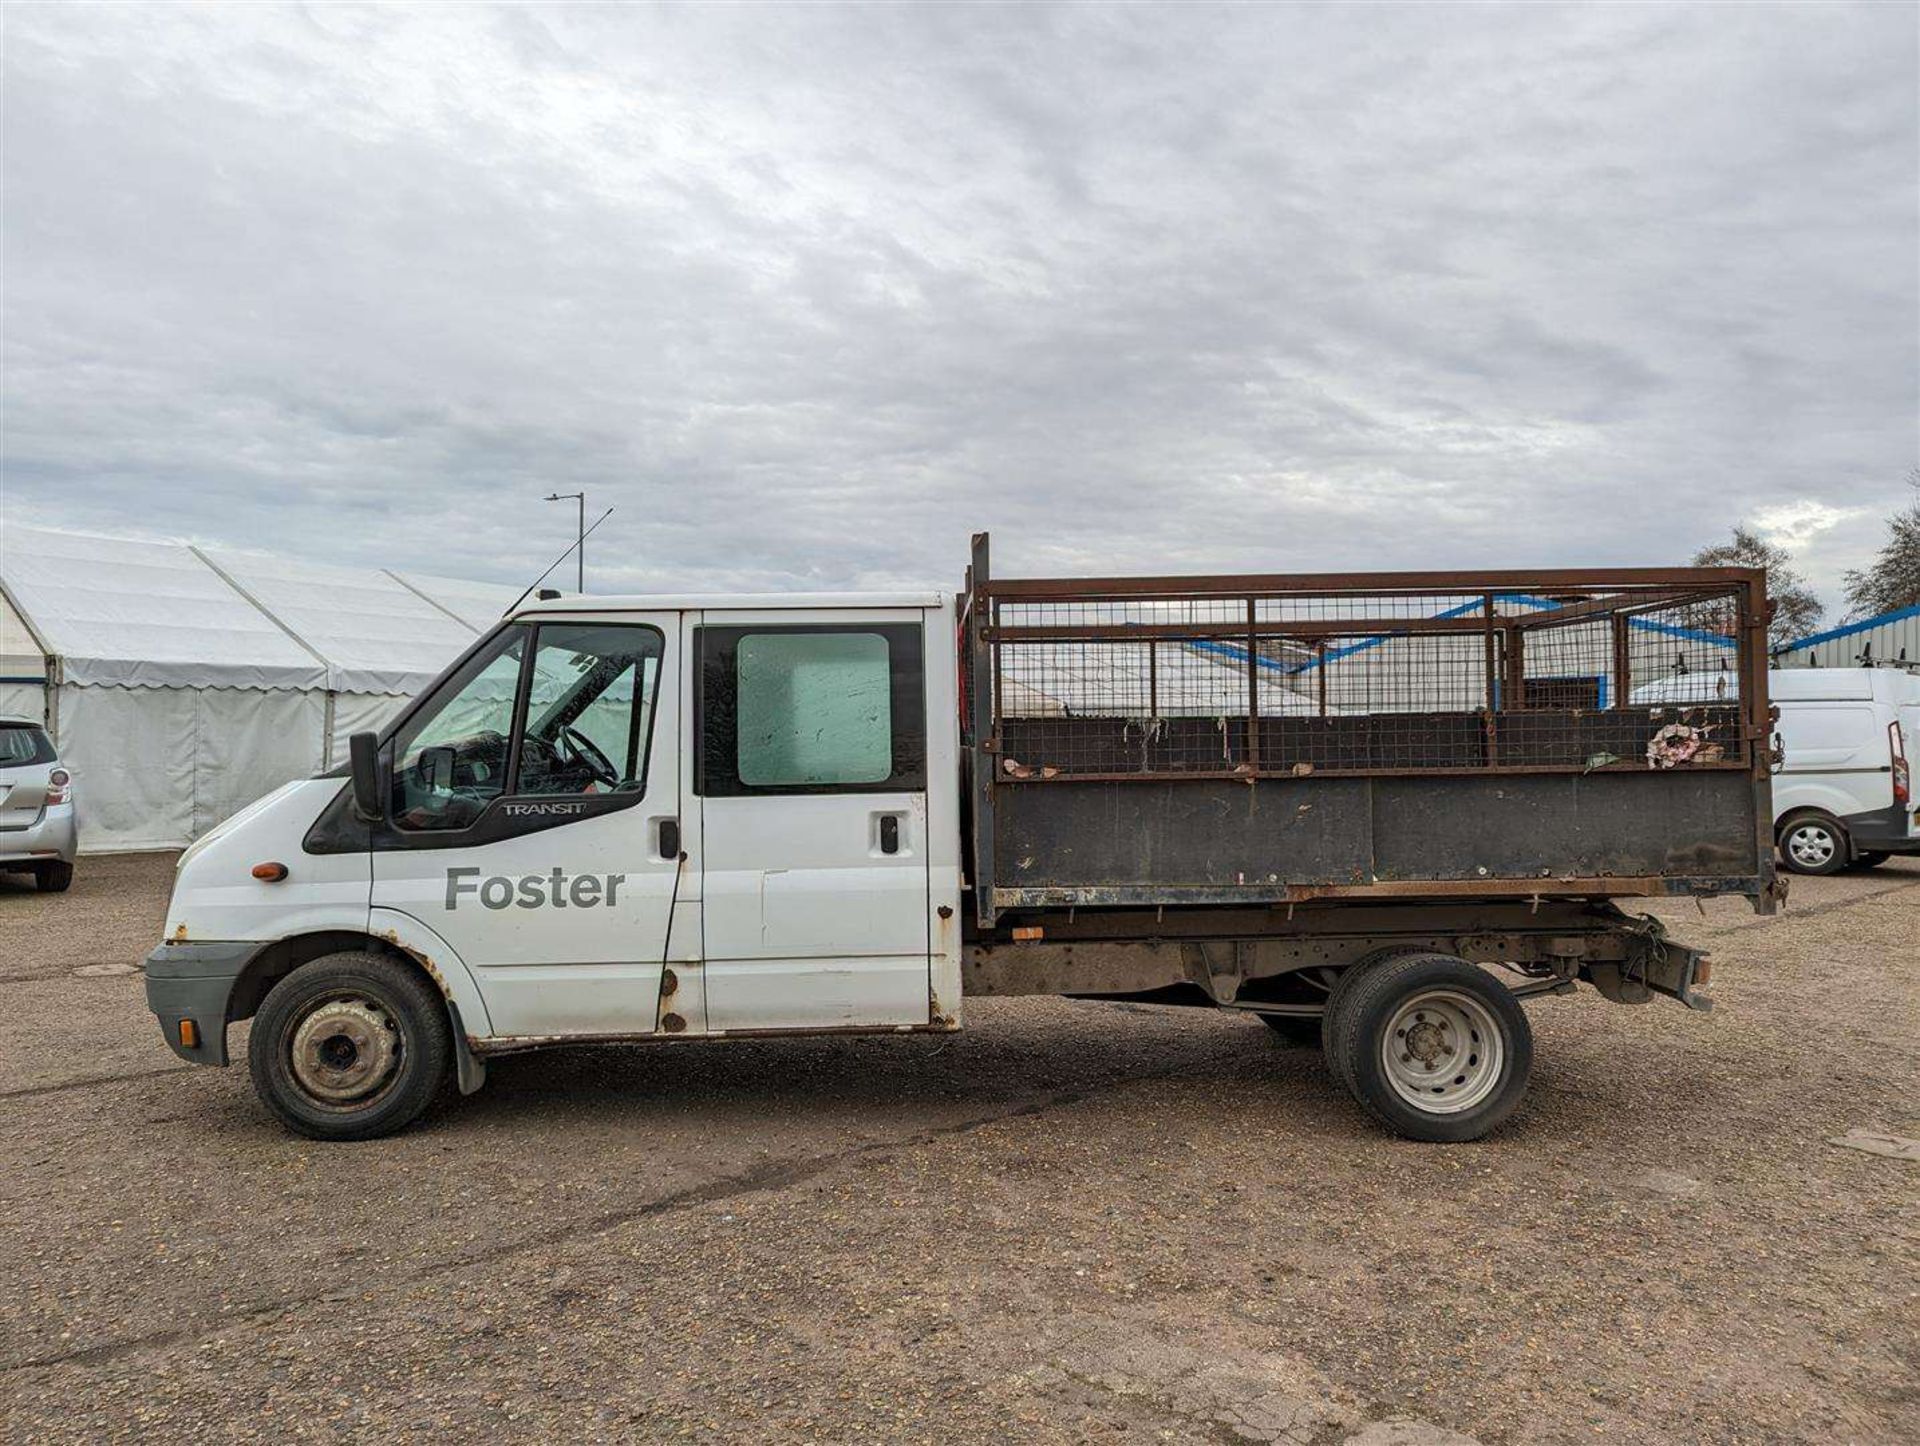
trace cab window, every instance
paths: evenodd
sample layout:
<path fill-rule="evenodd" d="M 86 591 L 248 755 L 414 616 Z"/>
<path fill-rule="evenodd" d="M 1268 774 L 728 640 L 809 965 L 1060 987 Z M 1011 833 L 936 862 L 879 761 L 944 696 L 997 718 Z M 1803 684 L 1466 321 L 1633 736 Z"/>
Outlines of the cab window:
<path fill-rule="evenodd" d="M 395 735 L 392 753 L 392 820 L 397 827 L 409 830 L 442 830 L 468 827 L 492 799 L 506 791 L 513 721 L 529 630 L 518 627 L 504 630 L 489 647 L 474 655 Z"/>
<path fill-rule="evenodd" d="M 916 623 L 704 626 L 695 631 L 700 683 L 697 716 L 696 774 L 700 793 L 710 797 L 851 792 L 909 792 L 924 789 L 926 736 L 921 632 Z"/>
<path fill-rule="evenodd" d="M 613 624 L 552 624 L 540 626 L 530 679 L 515 794 L 557 795 L 642 792 L 653 701 L 663 646 L 662 634 L 650 627 Z"/>
<path fill-rule="evenodd" d="M 401 831 L 459 831 L 473 826 L 494 800 L 506 795 L 554 796 L 639 795 L 644 791 L 648 746 L 664 639 L 657 629 L 640 625 L 561 623 L 507 628 L 469 661 L 393 735 L 392 822 Z"/>

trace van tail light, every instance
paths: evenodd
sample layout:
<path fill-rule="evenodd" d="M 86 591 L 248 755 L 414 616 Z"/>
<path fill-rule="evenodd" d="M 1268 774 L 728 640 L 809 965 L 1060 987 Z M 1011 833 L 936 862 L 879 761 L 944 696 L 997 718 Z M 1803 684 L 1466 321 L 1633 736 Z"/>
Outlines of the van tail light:
<path fill-rule="evenodd" d="M 1901 726 L 1897 721 L 1889 724 L 1890 756 L 1894 799 L 1897 805 L 1906 806 L 1912 799 L 1909 765 L 1904 753 Z"/>
<path fill-rule="evenodd" d="M 71 775 L 64 769 L 56 768 L 51 771 L 45 797 L 45 804 L 54 805 L 67 803 L 71 796 Z"/>

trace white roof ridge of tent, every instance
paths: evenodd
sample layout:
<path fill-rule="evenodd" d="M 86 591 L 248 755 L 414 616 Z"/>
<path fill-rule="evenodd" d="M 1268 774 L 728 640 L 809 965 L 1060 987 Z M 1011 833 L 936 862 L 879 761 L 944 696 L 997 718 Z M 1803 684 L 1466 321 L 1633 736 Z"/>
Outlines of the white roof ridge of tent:
<path fill-rule="evenodd" d="M 75 685 L 289 689 L 405 695 L 425 685 L 511 602 L 515 589 L 502 585 L 297 562 L 274 554 L 5 524 L 0 526 L 0 584 L 25 627 L 60 663 L 62 679 Z"/>

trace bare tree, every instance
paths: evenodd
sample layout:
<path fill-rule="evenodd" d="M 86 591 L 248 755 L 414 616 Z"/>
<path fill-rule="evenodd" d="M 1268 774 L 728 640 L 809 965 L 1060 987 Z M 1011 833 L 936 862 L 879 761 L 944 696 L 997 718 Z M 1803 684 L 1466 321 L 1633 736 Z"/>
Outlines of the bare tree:
<path fill-rule="evenodd" d="M 1725 566 L 1764 567 L 1768 573 L 1768 592 L 1775 606 L 1769 629 L 1769 645 L 1776 648 L 1813 632 L 1825 610 L 1796 567 L 1785 549 L 1767 541 L 1744 525 L 1736 525 L 1731 541 L 1701 549 L 1692 559 L 1694 566 Z"/>
<path fill-rule="evenodd" d="M 1920 604 L 1920 465 L 1911 470 L 1907 480 L 1917 495 L 1914 503 L 1889 519 L 1889 539 L 1871 566 L 1863 571 L 1849 571 L 1846 576 L 1846 595 L 1854 618 L 1869 617 Z"/>

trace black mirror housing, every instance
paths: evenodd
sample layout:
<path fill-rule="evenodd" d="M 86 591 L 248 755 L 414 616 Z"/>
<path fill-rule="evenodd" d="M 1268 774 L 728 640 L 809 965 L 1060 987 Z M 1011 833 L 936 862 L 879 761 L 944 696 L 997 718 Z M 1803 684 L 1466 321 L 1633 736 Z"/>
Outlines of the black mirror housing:
<path fill-rule="evenodd" d="M 355 813 L 361 821 L 371 823 L 380 820 L 384 814 L 384 801 L 380 785 L 378 763 L 379 744 L 376 734 L 368 731 L 351 734 L 349 742 L 350 772 Z"/>

